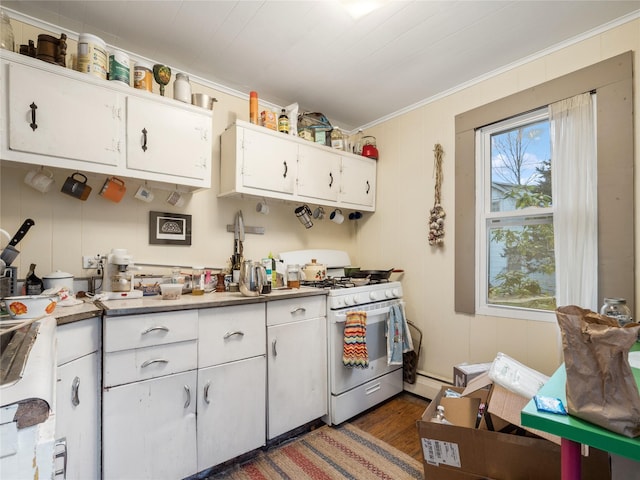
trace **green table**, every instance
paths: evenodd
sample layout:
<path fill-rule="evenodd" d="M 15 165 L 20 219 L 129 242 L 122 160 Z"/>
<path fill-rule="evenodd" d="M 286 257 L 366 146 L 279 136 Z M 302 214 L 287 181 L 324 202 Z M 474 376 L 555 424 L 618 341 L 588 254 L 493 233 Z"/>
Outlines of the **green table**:
<path fill-rule="evenodd" d="M 633 439 L 620 435 L 575 417 L 546 413 L 538 411 L 532 399 L 521 412 L 521 419 L 522 425 L 557 435 L 562 439 L 561 448 L 562 480 L 580 480 L 580 473 L 581 451 L 580 444 L 585 444 L 618 455 L 638 461 L 640 457 L 640 437 Z M 538 394 L 556 398 L 560 398 L 565 406 L 567 405 L 565 388 L 566 380 L 566 371 L 563 363 L 547 382 L 540 390 Z M 637 385 L 640 385 L 640 369 L 631 368 Z M 636 343 L 631 351 L 640 351 L 640 343 Z"/>

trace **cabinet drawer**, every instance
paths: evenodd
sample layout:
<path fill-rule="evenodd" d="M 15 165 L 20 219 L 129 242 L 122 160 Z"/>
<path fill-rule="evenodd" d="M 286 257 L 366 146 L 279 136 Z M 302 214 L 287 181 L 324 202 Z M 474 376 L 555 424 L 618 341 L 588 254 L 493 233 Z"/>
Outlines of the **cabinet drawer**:
<path fill-rule="evenodd" d="M 250 305 L 223 307 L 200 310 L 199 325 L 199 340 L 198 344 L 199 358 L 199 367 L 205 367 L 265 354 L 266 348 L 265 304 L 252 304 Z"/>
<path fill-rule="evenodd" d="M 267 303 L 267 326 L 275 325 L 314 318 L 321 317 L 326 317 L 326 298 L 323 294 L 318 296 L 288 299 L 280 300 Z"/>
<path fill-rule="evenodd" d="M 184 371 L 192 370 L 197 368 L 197 342 L 195 339 L 182 342 L 106 353 L 104 359 L 104 386 L 108 387 L 167 375 Z"/>
<path fill-rule="evenodd" d="M 56 330 L 57 340 L 57 365 L 59 366 L 81 357 L 98 351 L 100 346 L 101 324 L 101 317 L 94 317 L 89 319 L 79 321 L 58 326 Z"/>
<path fill-rule="evenodd" d="M 116 317 L 105 317 L 104 324 L 104 333 L 103 348 L 105 352 L 110 352 L 178 342 L 197 339 L 198 331 L 198 315 L 197 310 L 182 311 L 157 313 Z"/>

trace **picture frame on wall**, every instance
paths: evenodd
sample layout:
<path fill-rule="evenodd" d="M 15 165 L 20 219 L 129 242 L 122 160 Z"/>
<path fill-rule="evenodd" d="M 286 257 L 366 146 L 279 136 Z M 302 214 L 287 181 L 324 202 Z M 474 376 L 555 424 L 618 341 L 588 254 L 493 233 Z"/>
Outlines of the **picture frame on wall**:
<path fill-rule="evenodd" d="M 149 243 L 159 245 L 191 245 L 192 229 L 192 215 L 161 212 L 150 211 L 149 216 Z"/>

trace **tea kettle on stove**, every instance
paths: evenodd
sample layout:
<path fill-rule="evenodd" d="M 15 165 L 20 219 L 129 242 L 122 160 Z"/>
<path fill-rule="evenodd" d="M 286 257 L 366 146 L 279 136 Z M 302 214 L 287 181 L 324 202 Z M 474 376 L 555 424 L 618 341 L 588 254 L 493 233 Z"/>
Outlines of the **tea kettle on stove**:
<path fill-rule="evenodd" d="M 259 296 L 263 290 L 263 286 L 267 284 L 268 281 L 265 267 L 260 263 L 249 260 L 245 260 L 241 265 L 239 281 L 239 291 L 245 296 Z"/>

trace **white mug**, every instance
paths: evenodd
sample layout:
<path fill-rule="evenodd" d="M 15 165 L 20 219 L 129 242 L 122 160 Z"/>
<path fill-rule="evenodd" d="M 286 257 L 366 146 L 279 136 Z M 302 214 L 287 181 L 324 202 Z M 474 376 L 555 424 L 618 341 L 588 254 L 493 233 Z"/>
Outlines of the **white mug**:
<path fill-rule="evenodd" d="M 35 189 L 43 193 L 47 193 L 50 190 L 54 183 L 53 174 L 50 170 L 43 169 L 39 171 L 32 170 L 27 173 L 24 179 L 25 183 Z"/>
<path fill-rule="evenodd" d="M 141 185 L 135 194 L 135 198 L 136 198 L 145 202 L 149 203 L 153 201 L 155 195 L 152 191 L 143 185 Z"/>
<path fill-rule="evenodd" d="M 265 215 L 269 213 L 269 207 L 266 202 L 258 202 L 258 204 L 256 206 L 256 210 L 257 212 Z"/>
<path fill-rule="evenodd" d="M 173 191 L 169 196 L 166 201 L 170 204 L 177 207 L 181 207 L 185 205 L 185 200 L 182 194 L 177 191 Z"/>
<path fill-rule="evenodd" d="M 337 224 L 339 224 L 343 223 L 344 219 L 344 217 L 339 209 L 335 209 L 330 215 L 330 220 Z"/>

